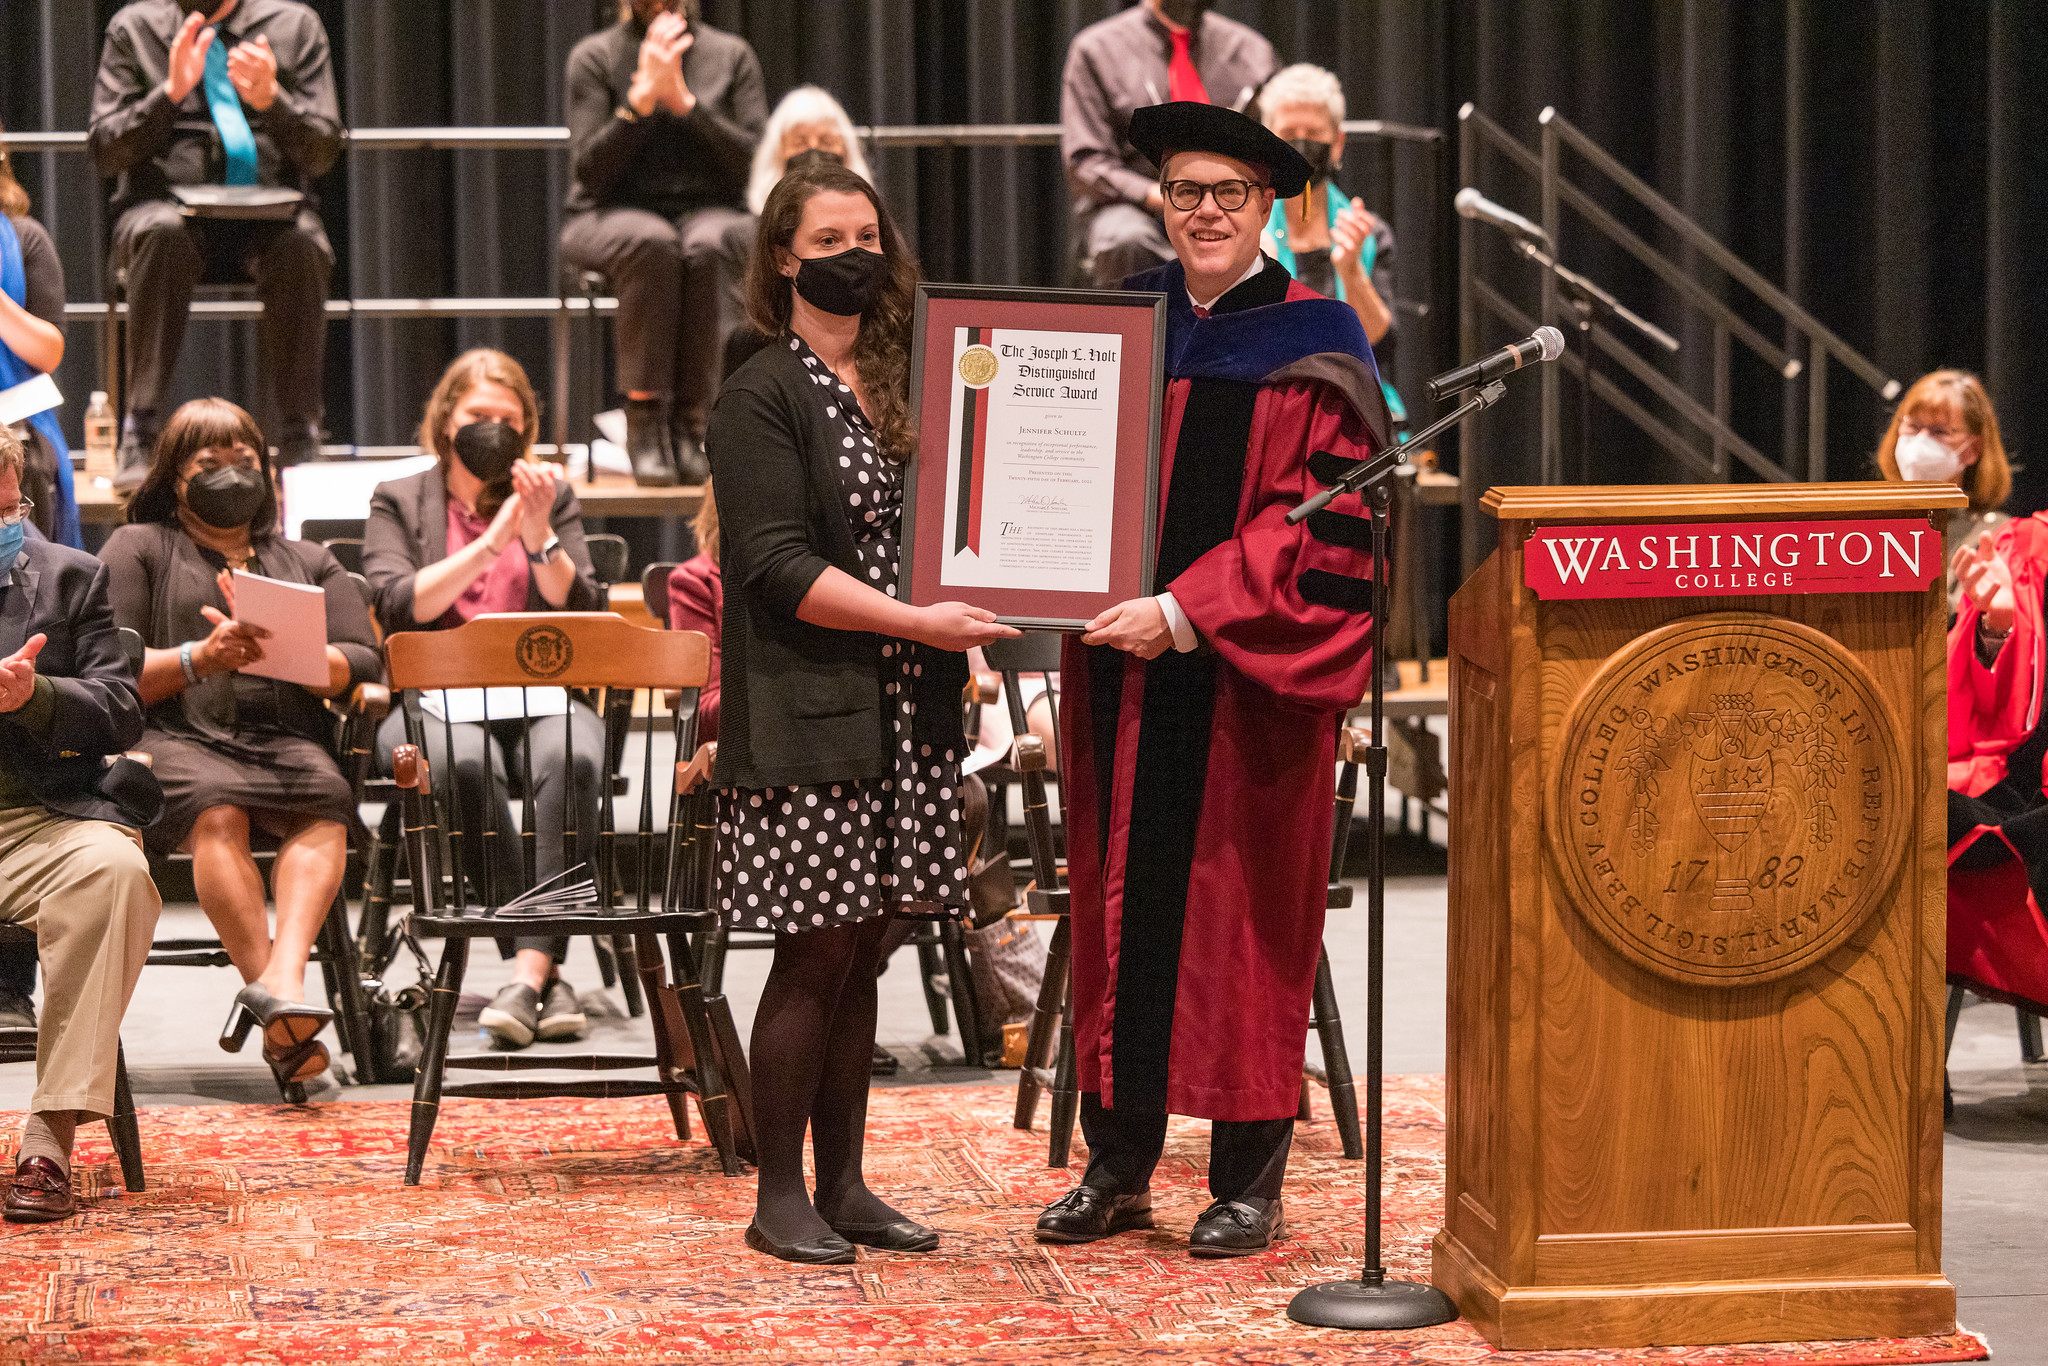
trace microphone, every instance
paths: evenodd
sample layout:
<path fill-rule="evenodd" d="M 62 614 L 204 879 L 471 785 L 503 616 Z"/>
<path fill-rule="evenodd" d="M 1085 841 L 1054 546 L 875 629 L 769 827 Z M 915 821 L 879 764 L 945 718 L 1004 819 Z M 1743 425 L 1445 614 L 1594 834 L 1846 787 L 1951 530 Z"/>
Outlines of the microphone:
<path fill-rule="evenodd" d="M 1440 401 L 1446 396 L 1490 382 L 1528 365 L 1552 361 L 1563 353 L 1565 343 L 1562 333 L 1554 326 L 1542 326 L 1527 338 L 1504 347 L 1478 361 L 1443 373 L 1428 380 L 1425 387 L 1432 402 Z"/>
<path fill-rule="evenodd" d="M 1469 186 L 1459 191 L 1454 200 L 1454 206 L 1459 216 L 1490 223 L 1516 237 L 1547 248 L 1550 241 L 1547 233 L 1541 226 L 1522 216 L 1485 198 L 1477 189 Z"/>

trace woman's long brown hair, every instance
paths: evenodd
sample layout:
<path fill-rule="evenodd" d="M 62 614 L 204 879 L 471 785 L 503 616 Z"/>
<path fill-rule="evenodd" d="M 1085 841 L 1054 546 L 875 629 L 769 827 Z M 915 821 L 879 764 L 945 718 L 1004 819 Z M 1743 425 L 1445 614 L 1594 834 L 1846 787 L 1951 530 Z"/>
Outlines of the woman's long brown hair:
<path fill-rule="evenodd" d="M 891 268 L 877 305 L 862 317 L 852 354 L 881 448 L 892 460 L 905 461 L 916 451 L 917 437 L 908 402 L 909 343 L 919 266 L 870 182 L 842 166 L 826 164 L 799 167 L 780 180 L 764 205 L 746 279 L 746 306 L 751 323 L 768 336 L 780 339 L 790 335 L 793 281 L 779 269 L 784 253 L 791 251 L 806 203 L 819 193 L 855 193 L 864 195 L 875 208 L 883 253 Z"/>
<path fill-rule="evenodd" d="M 521 428 L 528 454 L 540 435 L 538 399 L 522 366 L 510 356 L 492 348 L 475 348 L 457 357 L 444 372 L 428 400 L 417 435 L 420 448 L 437 456 L 444 483 L 449 464 L 457 458 L 447 428 L 454 409 L 480 382 L 493 382 L 511 391 L 518 398 L 522 411 Z M 511 494 L 510 474 L 484 485 L 474 512 L 488 522 Z"/>

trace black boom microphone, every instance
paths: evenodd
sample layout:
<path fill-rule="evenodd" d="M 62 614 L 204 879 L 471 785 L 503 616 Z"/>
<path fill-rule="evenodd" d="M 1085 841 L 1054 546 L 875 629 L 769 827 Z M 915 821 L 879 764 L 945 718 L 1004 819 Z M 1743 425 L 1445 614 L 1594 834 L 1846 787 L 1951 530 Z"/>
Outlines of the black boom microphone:
<path fill-rule="evenodd" d="M 1438 402 L 1447 396 L 1487 383 L 1529 365 L 1552 361 L 1561 355 L 1565 345 L 1562 333 L 1553 326 L 1542 326 L 1529 336 L 1475 362 L 1443 373 L 1428 380 L 1425 387 L 1431 402 Z"/>

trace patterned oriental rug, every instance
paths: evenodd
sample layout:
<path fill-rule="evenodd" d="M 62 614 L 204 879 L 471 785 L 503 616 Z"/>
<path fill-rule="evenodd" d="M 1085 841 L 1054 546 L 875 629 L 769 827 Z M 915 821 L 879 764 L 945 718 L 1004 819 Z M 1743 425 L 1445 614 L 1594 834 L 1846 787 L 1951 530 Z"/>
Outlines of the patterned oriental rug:
<path fill-rule="evenodd" d="M 856 1266 L 799 1270 L 744 1249 L 753 1182 L 721 1177 L 702 1137 L 678 1147 L 656 1101 L 446 1102 L 422 1187 L 401 1185 L 407 1103 L 146 1108 L 140 1116 L 150 1190 L 126 1195 L 100 1125 L 81 1131 L 82 1216 L 63 1225 L 0 1230 L 0 1361 L 83 1363 L 581 1363 L 830 1363 L 860 1366 L 982 1361 L 1024 1366 L 1102 1359 L 1180 1366 L 1307 1366 L 1312 1363 L 1682 1362 L 1686 1364 L 1962 1362 L 1987 1355 L 1976 1337 L 1603 1352 L 1496 1354 L 1464 1323 L 1394 1336 L 1349 1335 L 1294 1326 L 1283 1313 L 1296 1286 L 1357 1274 L 1364 1164 L 1344 1161 L 1328 1120 L 1301 1128 L 1288 1188 L 1293 1235 L 1267 1256 L 1203 1263 L 1185 1255 L 1185 1233 L 1204 1204 L 1205 1125 L 1176 1121 L 1154 1191 L 1161 1229 L 1074 1248 L 1040 1247 L 1029 1233 L 1037 1211 L 1072 1179 L 1044 1167 L 1044 1137 L 1010 1128 L 1011 1087 L 935 1085 L 878 1090 L 872 1098 L 869 1149 L 873 1185 L 946 1234 L 938 1255 L 864 1254 Z M 1389 1083 L 1389 1260 L 1398 1275 L 1421 1272 L 1442 1202 L 1441 1078 L 1413 1076 Z M 0 1115 L 0 1133 L 17 1133 L 20 1115 Z"/>

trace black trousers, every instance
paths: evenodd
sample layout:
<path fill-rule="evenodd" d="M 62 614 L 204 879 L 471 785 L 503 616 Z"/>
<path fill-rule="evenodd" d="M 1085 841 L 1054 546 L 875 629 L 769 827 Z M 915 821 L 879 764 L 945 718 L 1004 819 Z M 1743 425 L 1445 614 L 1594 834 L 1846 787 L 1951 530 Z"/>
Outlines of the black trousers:
<path fill-rule="evenodd" d="M 263 311 L 258 334 L 258 368 L 275 418 L 286 424 L 318 426 L 323 415 L 322 384 L 326 330 L 325 308 L 334 255 L 318 214 L 303 207 L 294 221 L 185 218 L 171 201 L 150 201 L 128 207 L 114 227 L 112 267 L 126 271 L 128 358 L 126 411 L 158 424 L 169 415 L 167 389 L 177 364 L 195 287 L 205 280 L 254 282 Z M 258 421 L 267 420 L 259 401 Z"/>
<path fill-rule="evenodd" d="M 1168 1118 L 1164 1111 L 1104 1108 L 1096 1092 L 1081 1095 L 1080 1123 L 1091 1154 L 1082 1184 L 1119 1193 L 1133 1193 L 1146 1189 L 1163 1151 Z M 1208 1185 L 1213 1197 L 1224 1202 L 1250 1196 L 1274 1200 L 1280 1195 L 1293 1134 L 1295 1117 L 1260 1121 L 1212 1121 Z"/>
<path fill-rule="evenodd" d="M 607 208 L 577 214 L 564 225 L 561 241 L 562 258 L 575 268 L 603 272 L 619 302 L 615 325 L 619 390 L 673 397 L 682 422 L 700 437 L 720 380 L 720 361 L 728 338 L 745 314 L 742 285 L 757 226 L 753 215 L 729 207 L 713 206 L 688 211 L 672 221 L 642 208 Z"/>
<path fill-rule="evenodd" d="M 512 813 L 506 774 L 523 774 L 530 761 L 533 780 L 536 879 L 543 882 L 564 871 L 564 826 L 576 830 L 574 859 L 594 866 L 605 759 L 604 723 L 588 706 L 572 703 L 573 775 L 561 716 L 457 724 L 447 728 L 430 713 L 425 719 L 426 756 L 437 783 L 452 771 L 464 830 L 462 858 L 473 896 L 504 903 L 526 887 L 519 844 L 522 821 Z M 406 743 L 403 711 L 395 707 L 378 732 L 376 751 L 386 774 L 393 746 Z M 550 952 L 558 964 L 567 956 L 567 939 L 526 935 L 498 943 L 506 958 L 516 950 L 539 949 Z M 451 766 L 448 756 L 448 735 L 452 731 L 455 756 Z"/>

